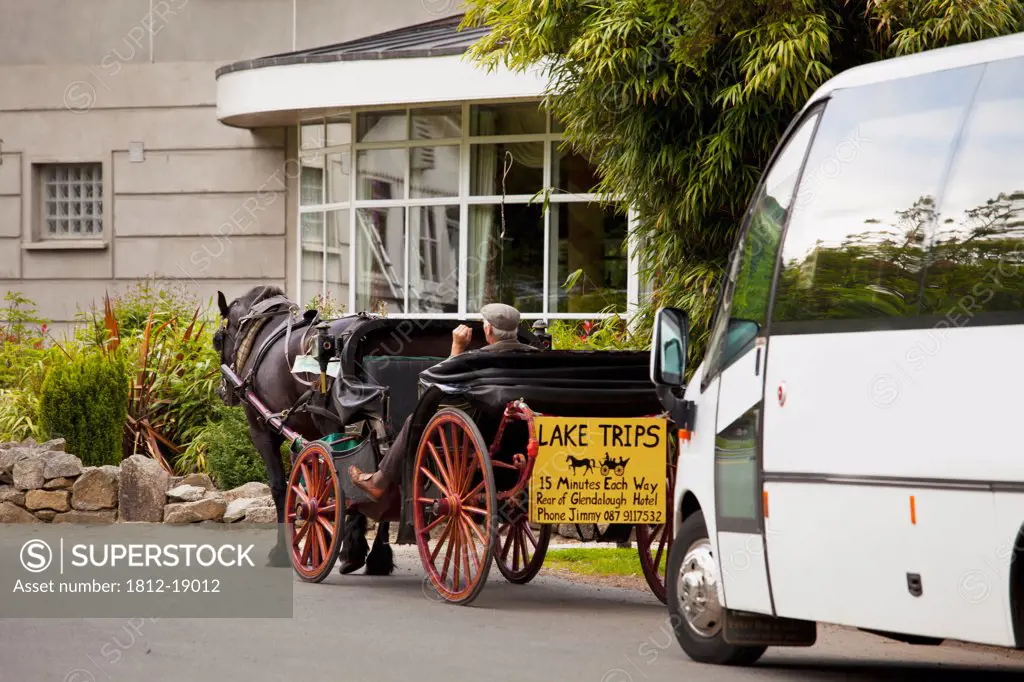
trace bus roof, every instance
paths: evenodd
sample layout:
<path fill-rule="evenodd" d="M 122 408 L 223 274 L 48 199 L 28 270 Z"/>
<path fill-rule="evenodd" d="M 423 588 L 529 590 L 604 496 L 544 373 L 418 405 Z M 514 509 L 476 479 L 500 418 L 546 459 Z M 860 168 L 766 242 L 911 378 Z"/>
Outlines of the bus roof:
<path fill-rule="evenodd" d="M 808 108 L 818 101 L 829 96 L 834 91 L 971 65 L 1024 56 L 1024 32 L 1010 35 L 925 51 L 920 53 L 888 59 L 851 68 L 835 76 L 821 86 L 812 96 L 803 109 Z"/>

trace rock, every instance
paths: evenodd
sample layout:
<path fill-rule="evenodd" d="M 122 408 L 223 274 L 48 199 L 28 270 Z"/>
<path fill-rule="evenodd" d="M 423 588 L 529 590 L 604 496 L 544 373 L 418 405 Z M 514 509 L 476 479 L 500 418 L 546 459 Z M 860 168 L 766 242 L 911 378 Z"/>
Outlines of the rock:
<path fill-rule="evenodd" d="M 251 507 L 246 512 L 244 523 L 263 524 L 275 524 L 277 521 L 277 515 L 274 508 L 260 507 Z"/>
<path fill-rule="evenodd" d="M 38 523 L 41 521 L 32 514 L 24 509 L 9 502 L 2 502 L 0 505 L 0 523 Z"/>
<path fill-rule="evenodd" d="M 265 507 L 274 508 L 274 504 L 273 497 L 270 495 L 258 498 L 255 498 L 256 502 L 254 506 L 261 507 Z"/>
<path fill-rule="evenodd" d="M 186 476 L 182 479 L 181 484 L 188 485 L 203 487 L 207 491 L 215 490 L 216 488 L 209 476 L 203 473 L 193 473 Z"/>
<path fill-rule="evenodd" d="M 583 534 L 583 537 L 577 532 L 575 524 L 559 524 L 555 530 L 556 534 L 564 538 L 591 541 L 595 539 L 595 529 L 593 524 L 579 524 Z"/>
<path fill-rule="evenodd" d="M 225 493 L 221 491 L 217 490 L 208 490 L 204 495 L 204 499 L 211 499 L 221 501 L 223 501 L 226 505 L 228 501 L 225 497 Z"/>
<path fill-rule="evenodd" d="M 180 476 L 171 476 L 169 480 L 169 489 L 172 489 L 181 485 L 182 481 L 184 477 Z"/>
<path fill-rule="evenodd" d="M 44 490 L 49 490 L 68 489 L 72 487 L 74 483 L 74 479 L 70 478 L 62 477 L 46 481 L 43 487 Z"/>
<path fill-rule="evenodd" d="M 47 455 L 45 459 L 44 477 L 48 480 L 61 477 L 74 477 L 79 476 L 82 472 L 82 466 L 81 461 L 77 456 L 66 453 L 54 452 Z"/>
<path fill-rule="evenodd" d="M 69 500 L 70 495 L 68 491 L 64 490 L 47 491 L 43 490 L 29 490 L 26 495 L 26 508 L 34 511 L 48 509 L 58 512 L 68 511 L 70 509 Z"/>
<path fill-rule="evenodd" d="M 26 447 L 34 447 L 38 445 L 37 441 L 32 437 L 28 437 L 23 441 L 22 445 Z"/>
<path fill-rule="evenodd" d="M 97 468 L 91 468 L 76 479 L 72 487 L 72 498 L 71 505 L 75 510 L 84 511 L 92 511 L 115 508 L 118 503 L 118 481 L 114 472 L 119 472 L 118 467 L 105 466 Z"/>
<path fill-rule="evenodd" d="M 9 483 L 13 483 L 13 468 L 16 463 L 21 460 L 29 457 L 34 454 L 32 450 L 27 448 L 23 448 L 19 446 L 5 450 L 0 451 L 0 482 Z"/>
<path fill-rule="evenodd" d="M 120 481 L 121 468 L 119 466 L 109 465 L 102 465 L 104 466 L 98 467 L 100 470 L 105 472 L 112 476 L 115 480 Z"/>
<path fill-rule="evenodd" d="M 54 519 L 58 512 L 51 510 L 40 510 L 35 512 L 36 517 L 40 519 L 45 522 L 50 522 Z"/>
<path fill-rule="evenodd" d="M 197 501 L 168 504 L 164 509 L 164 523 L 177 524 L 191 523 L 210 520 L 219 521 L 223 516 L 227 506 L 222 502 L 216 500 L 202 499 Z"/>
<path fill-rule="evenodd" d="M 52 520 L 53 523 L 91 524 L 111 524 L 115 522 L 116 516 L 116 510 L 110 509 L 111 510 L 89 511 L 82 511 L 74 510 L 58 514 Z"/>
<path fill-rule="evenodd" d="M 120 520 L 128 522 L 146 521 L 151 522 L 162 522 L 164 515 L 164 506 L 170 476 L 154 459 L 140 455 L 133 455 L 122 462 L 118 494 L 119 502 Z"/>
<path fill-rule="evenodd" d="M 191 502 L 201 500 L 207 491 L 202 487 L 190 485 L 181 485 L 167 491 L 167 498 L 175 502 Z"/>
<path fill-rule="evenodd" d="M 56 438 L 46 441 L 38 446 L 39 450 L 58 451 L 66 451 L 66 442 L 64 438 Z"/>
<path fill-rule="evenodd" d="M 12 486 L 6 485 L 0 485 L 0 503 L 9 502 L 23 507 L 25 504 L 25 493 L 16 489 Z"/>
<path fill-rule="evenodd" d="M 13 473 L 13 482 L 16 488 L 23 490 L 28 490 L 41 488 L 45 481 L 44 471 L 45 461 L 37 457 L 27 457 L 14 464 Z"/>
<path fill-rule="evenodd" d="M 242 498 L 240 499 L 232 500 L 227 506 L 223 519 L 224 523 L 232 523 L 243 519 L 250 508 L 254 508 L 260 506 L 261 498 Z"/>
<path fill-rule="evenodd" d="M 256 498 L 265 496 L 271 494 L 269 486 L 263 483 L 255 482 L 248 482 L 224 493 L 224 497 L 225 501 L 229 502 L 233 500 L 244 498 Z"/>

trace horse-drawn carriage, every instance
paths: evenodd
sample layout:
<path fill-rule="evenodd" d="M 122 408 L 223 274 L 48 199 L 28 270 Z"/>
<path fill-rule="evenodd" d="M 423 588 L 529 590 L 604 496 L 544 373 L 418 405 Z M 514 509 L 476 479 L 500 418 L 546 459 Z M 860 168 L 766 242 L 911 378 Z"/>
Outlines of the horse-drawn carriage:
<path fill-rule="evenodd" d="M 634 529 L 643 572 L 655 595 L 665 601 L 664 566 L 672 536 L 670 508 L 674 468 L 667 423 L 648 373 L 648 354 L 640 352 L 563 351 L 482 353 L 467 352 L 448 359 L 451 332 L 460 321 L 397 319 L 361 314 L 305 326 L 285 321 L 277 326 L 303 339 L 298 348 L 311 346 L 319 371 L 298 408 L 272 411 L 251 379 L 263 353 L 254 352 L 235 367 L 233 354 L 221 368 L 230 391 L 274 435 L 291 443 L 291 465 L 279 518 L 286 526 L 288 555 L 301 579 L 319 583 L 333 570 L 348 526 L 365 516 L 385 523 L 399 521 L 397 544 L 416 544 L 428 579 L 443 600 L 469 604 L 483 589 L 493 559 L 502 575 L 513 583 L 527 583 L 540 571 L 555 523 L 575 524 L 581 538 L 628 542 Z M 593 495 L 604 500 L 605 516 L 536 518 L 544 487 L 584 488 L 586 474 L 569 468 L 573 442 L 545 440 L 538 426 L 553 415 L 569 422 L 590 420 L 593 433 L 607 421 L 618 423 L 629 417 L 662 423 L 664 435 L 657 449 L 644 453 L 662 478 L 658 501 L 662 514 L 608 512 L 612 491 Z M 408 416 L 413 416 L 400 492 L 375 501 L 351 482 L 347 472 L 350 464 L 372 472 Z M 604 452 L 604 486 L 630 486 L 623 468 L 635 467 L 636 452 L 627 459 L 614 451 Z M 321 437 L 309 440 L 288 425 L 295 411 L 306 412 Z M 480 322 L 461 322 L 474 328 L 470 351 L 485 345 Z M 520 329 L 520 341 L 543 349 L 544 339 Z M 275 333 L 252 333 L 265 347 Z M 633 502 L 622 493 L 618 499 L 627 507 Z M 233 330 L 237 341 L 244 330 Z M 261 319 L 249 313 L 243 320 Z"/>

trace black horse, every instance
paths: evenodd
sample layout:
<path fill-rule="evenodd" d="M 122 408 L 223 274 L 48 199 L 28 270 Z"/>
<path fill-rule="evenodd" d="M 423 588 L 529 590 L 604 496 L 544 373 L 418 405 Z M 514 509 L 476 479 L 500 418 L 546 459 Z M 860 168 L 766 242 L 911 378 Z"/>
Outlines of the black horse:
<path fill-rule="evenodd" d="M 229 303 L 222 292 L 218 291 L 218 304 L 222 318 L 221 326 L 215 335 L 214 344 L 220 353 L 221 362 L 243 378 L 251 373 L 250 386 L 258 398 L 274 413 L 280 413 L 293 407 L 309 387 L 290 371 L 295 357 L 306 352 L 307 340 L 316 332 L 307 325 L 274 340 L 259 354 L 260 349 L 281 323 L 297 312 L 298 306 L 286 298 L 284 290 L 271 286 L 257 286 Z M 251 438 L 264 463 L 277 514 L 278 541 L 268 557 L 272 566 L 289 566 L 291 559 L 285 536 L 285 505 L 287 486 L 281 452 L 284 438 L 269 428 L 250 405 L 243 403 Z M 368 519 L 356 510 L 347 514 L 345 537 L 341 552 L 340 573 L 351 573 L 365 565 L 367 574 L 386 575 L 394 570 L 392 550 L 387 543 L 389 527 L 387 522 L 380 522 L 371 552 L 365 537 Z M 308 413 L 298 412 L 288 419 L 288 426 L 308 440 L 328 435 Z M 227 405 L 239 402 L 223 381 L 218 394 Z M 268 305 L 277 301 L 283 305 Z"/>

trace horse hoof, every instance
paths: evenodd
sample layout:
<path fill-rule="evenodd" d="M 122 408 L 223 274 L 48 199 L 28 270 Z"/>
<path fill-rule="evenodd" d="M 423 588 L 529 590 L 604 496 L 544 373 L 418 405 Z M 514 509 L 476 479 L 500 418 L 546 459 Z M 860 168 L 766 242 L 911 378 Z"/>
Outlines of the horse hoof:
<path fill-rule="evenodd" d="M 366 574 L 378 576 L 385 575 L 390 575 L 394 572 L 395 566 L 393 559 L 393 552 L 389 544 L 385 544 L 377 545 L 376 542 L 368 557 L 366 563 L 367 567 Z"/>
<path fill-rule="evenodd" d="M 266 567 L 280 568 L 292 566 L 291 559 L 286 550 L 278 546 L 275 546 L 268 555 L 268 560 Z"/>
<path fill-rule="evenodd" d="M 342 575 L 346 575 L 354 572 L 360 569 L 366 564 L 365 559 L 360 561 L 346 561 L 342 563 L 339 568 L 339 573 Z"/>

